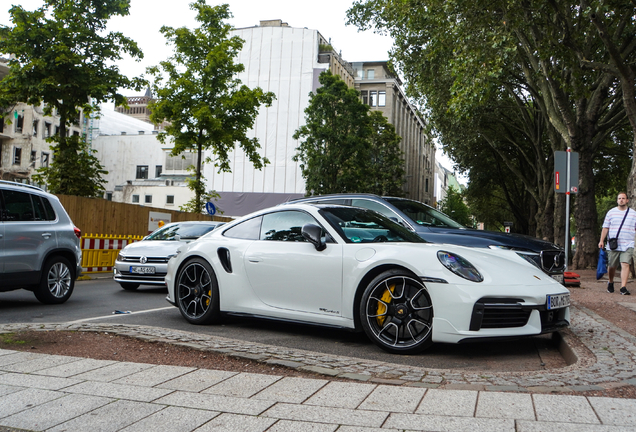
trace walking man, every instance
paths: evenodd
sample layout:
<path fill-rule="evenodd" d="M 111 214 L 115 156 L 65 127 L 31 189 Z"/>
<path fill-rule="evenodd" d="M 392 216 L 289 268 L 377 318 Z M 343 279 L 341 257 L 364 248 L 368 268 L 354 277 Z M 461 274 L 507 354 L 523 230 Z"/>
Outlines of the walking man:
<path fill-rule="evenodd" d="M 626 193 L 620 192 L 617 197 L 617 206 L 608 211 L 604 220 L 599 244 L 599 248 L 603 248 L 606 238 L 608 239 L 608 244 L 606 248 L 608 252 L 608 274 L 609 280 L 607 288 L 607 292 L 614 293 L 614 277 L 616 269 L 620 263 L 621 269 L 621 284 L 620 293 L 623 295 L 631 295 L 626 287 L 628 279 L 634 246 L 634 238 L 636 231 L 636 212 L 628 207 L 628 198 Z M 613 250 L 610 248 L 609 239 L 617 238 L 617 247 Z"/>

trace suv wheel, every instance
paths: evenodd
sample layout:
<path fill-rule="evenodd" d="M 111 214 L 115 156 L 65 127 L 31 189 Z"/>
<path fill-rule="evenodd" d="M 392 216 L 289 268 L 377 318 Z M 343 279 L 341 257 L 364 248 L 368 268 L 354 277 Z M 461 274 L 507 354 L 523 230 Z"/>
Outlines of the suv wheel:
<path fill-rule="evenodd" d="M 43 267 L 41 280 L 39 285 L 34 291 L 36 298 L 41 302 L 47 304 L 60 304 L 65 302 L 71 295 L 74 288 L 75 279 L 75 275 L 70 263 L 65 257 L 57 256 L 49 259 Z"/>

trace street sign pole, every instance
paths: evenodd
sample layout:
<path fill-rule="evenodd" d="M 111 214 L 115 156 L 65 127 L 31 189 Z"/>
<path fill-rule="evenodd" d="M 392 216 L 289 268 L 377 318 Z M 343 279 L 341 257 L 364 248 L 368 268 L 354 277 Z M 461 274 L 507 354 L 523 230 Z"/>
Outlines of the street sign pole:
<path fill-rule="evenodd" d="M 565 228 L 565 268 L 567 272 L 569 259 L 570 237 L 569 219 L 570 213 L 570 195 L 578 193 L 579 179 L 578 173 L 579 169 L 579 153 L 573 152 L 568 146 L 567 151 L 556 151 L 554 155 L 554 191 L 557 193 L 566 193 Z M 565 188 L 563 187 L 562 183 L 565 183 Z"/>
<path fill-rule="evenodd" d="M 565 241 L 564 245 L 565 253 L 565 271 L 569 270 L 568 269 L 569 258 L 570 240 L 569 220 L 570 210 L 570 190 L 571 186 L 570 177 L 569 173 L 571 173 L 571 148 L 567 147 L 567 159 L 566 166 L 567 164 L 566 187 L 566 212 L 565 229 Z"/>

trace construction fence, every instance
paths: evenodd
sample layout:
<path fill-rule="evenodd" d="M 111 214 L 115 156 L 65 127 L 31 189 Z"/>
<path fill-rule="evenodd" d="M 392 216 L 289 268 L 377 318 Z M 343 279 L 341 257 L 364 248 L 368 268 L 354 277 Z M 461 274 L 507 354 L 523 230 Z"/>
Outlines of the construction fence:
<path fill-rule="evenodd" d="M 206 220 L 231 221 L 231 218 L 190 213 L 142 206 L 133 204 L 119 203 L 97 198 L 87 198 L 74 196 L 58 195 L 58 197 L 76 226 L 81 229 L 82 268 L 84 273 L 112 272 L 115 260 L 120 250 L 130 243 L 140 240 L 157 227 L 153 225 L 153 215 L 161 214 L 171 222 Z"/>

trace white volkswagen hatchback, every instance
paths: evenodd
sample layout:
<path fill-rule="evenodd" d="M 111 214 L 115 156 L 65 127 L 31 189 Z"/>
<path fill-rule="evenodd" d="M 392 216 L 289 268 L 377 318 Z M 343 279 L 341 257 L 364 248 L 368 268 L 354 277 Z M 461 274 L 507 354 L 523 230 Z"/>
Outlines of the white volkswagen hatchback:
<path fill-rule="evenodd" d="M 185 319 L 194 324 L 217 323 L 224 315 L 249 316 L 361 330 L 376 344 L 387 351 L 397 353 L 416 353 L 436 342 L 456 343 L 473 339 L 526 336 L 550 332 L 569 325 L 569 290 L 512 251 L 427 243 L 416 234 L 375 212 L 362 208 L 328 205 L 291 204 L 257 212 L 230 223 L 180 248 L 169 262 L 165 280 L 168 288 L 168 301 L 177 306 Z"/>
<path fill-rule="evenodd" d="M 136 289 L 141 285 L 152 285 L 165 286 L 164 279 L 167 269 L 167 263 L 169 259 L 181 245 L 190 242 L 211 231 L 225 222 L 214 221 L 185 221 L 167 224 L 151 233 L 140 241 L 132 243 L 123 248 L 118 255 L 113 270 L 113 278 L 123 289 L 131 291 Z"/>

